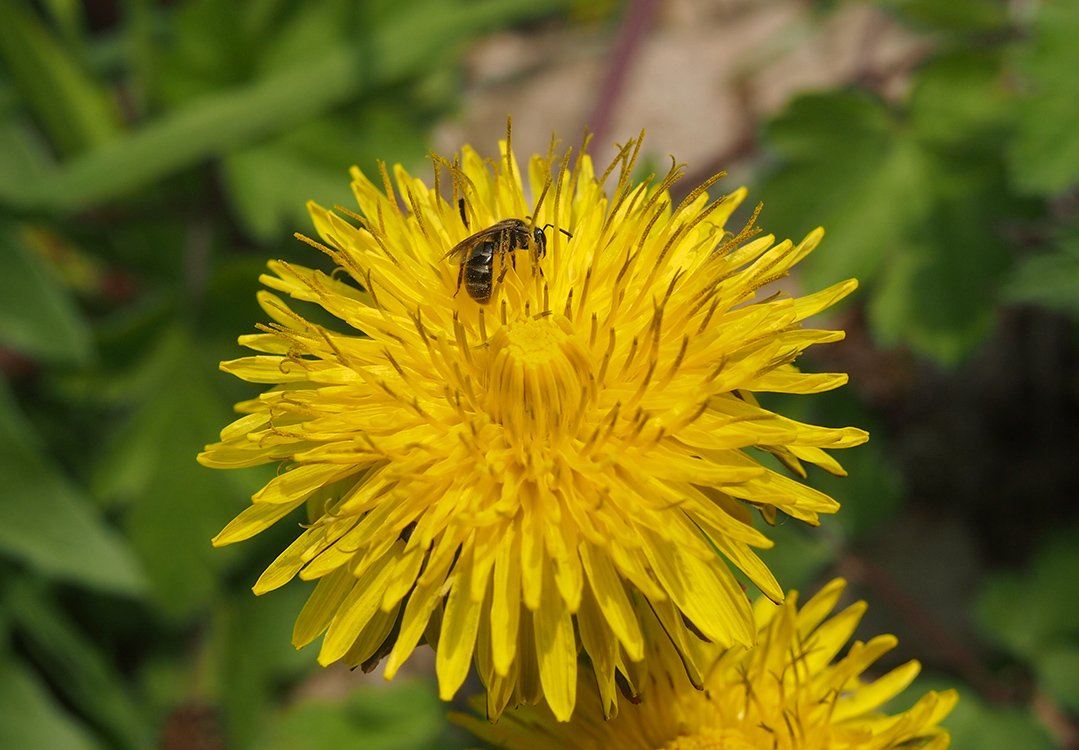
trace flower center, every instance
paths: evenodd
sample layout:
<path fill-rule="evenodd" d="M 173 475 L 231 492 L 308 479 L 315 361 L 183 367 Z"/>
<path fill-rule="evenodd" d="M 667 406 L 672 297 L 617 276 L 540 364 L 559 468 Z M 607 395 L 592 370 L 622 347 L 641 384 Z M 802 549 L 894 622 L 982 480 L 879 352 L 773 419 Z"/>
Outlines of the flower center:
<path fill-rule="evenodd" d="M 572 323 L 563 315 L 552 314 L 511 322 L 494 333 L 490 340 L 490 362 L 487 397 L 487 412 L 513 436 L 524 438 L 539 434 L 561 434 L 579 411 L 592 385 L 590 357 L 574 337 Z"/>
<path fill-rule="evenodd" d="M 557 356 L 556 349 L 568 340 L 567 332 L 549 322 L 550 315 L 540 319 L 530 318 L 510 324 L 497 333 L 504 334 L 505 342 L 504 347 L 509 356 L 527 367 L 542 367 Z M 499 341 L 499 335 L 494 338 Z"/>
<path fill-rule="evenodd" d="M 657 750 L 755 750 L 759 745 L 749 741 L 737 730 L 722 731 L 706 729 L 693 734 L 675 738 Z"/>

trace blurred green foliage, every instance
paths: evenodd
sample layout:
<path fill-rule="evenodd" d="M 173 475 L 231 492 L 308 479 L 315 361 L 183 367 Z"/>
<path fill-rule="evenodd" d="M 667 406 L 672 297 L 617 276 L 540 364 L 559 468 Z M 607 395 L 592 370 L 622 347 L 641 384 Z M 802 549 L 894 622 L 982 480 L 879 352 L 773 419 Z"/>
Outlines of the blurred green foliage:
<path fill-rule="evenodd" d="M 312 656 L 287 645 L 305 590 L 297 585 L 256 600 L 247 588 L 282 544 L 272 531 L 242 547 L 213 551 L 208 542 L 272 471 L 211 472 L 192 460 L 251 388 L 218 375 L 217 362 L 236 355 L 235 338 L 262 317 L 255 304 L 257 277 L 267 258 L 310 257 L 290 233 L 308 228 L 305 201 L 349 204 L 346 168 L 382 160 L 420 165 L 432 125 L 460 104 L 460 56 L 481 34 L 566 14 L 571 0 L 538 4 L 523 0 L 281 0 L 91 3 L 0 0 L 0 363 L 0 571 L 0 748 L 181 748 L 202 739 L 235 748 L 458 747 L 428 682 L 404 682 L 324 699 L 295 692 L 315 672 Z M 803 279 L 811 289 L 857 275 L 869 330 L 878 345 L 905 347 L 920 366 L 947 373 L 968 364 L 1014 304 L 1079 317 L 1079 2 L 1027 3 L 1019 12 L 992 0 L 878 0 L 931 48 L 903 96 L 885 100 L 868 86 L 819 91 L 796 99 L 763 129 L 765 222 L 791 236 L 825 224 L 826 248 L 806 262 Z M 959 748 L 1051 747 L 1051 733 L 1032 705 L 1045 700 L 1063 717 L 1079 715 L 1079 615 L 1071 592 L 1079 572 L 1077 532 L 1064 530 L 1038 546 L 1025 571 L 982 572 L 968 616 L 992 660 L 987 671 L 1021 675 L 1007 710 L 969 688 L 950 723 Z M 871 399 L 849 392 L 780 406 L 791 417 L 870 427 L 875 439 L 844 457 L 848 480 L 811 474 L 811 482 L 843 500 L 846 509 L 820 530 L 780 522 L 768 561 L 785 585 L 804 588 L 910 512 L 910 496 L 886 422 Z M 92 21 L 87 8 L 115 10 L 117 18 Z M 844 6 L 822 2 L 822 18 Z M 597 18 L 580 3 L 576 18 Z"/>
<path fill-rule="evenodd" d="M 1053 750 L 1059 746 L 1049 731 L 1030 712 L 1008 707 L 1004 708 L 988 703 L 974 691 L 960 688 L 960 701 L 946 723 L 952 738 L 952 747 L 958 750 L 972 749 L 983 750 L 1012 750 L 1019 748 L 1026 750 Z M 927 690 L 942 690 L 955 687 L 954 681 L 930 677 L 916 680 L 910 691 L 921 695 Z"/>
<path fill-rule="evenodd" d="M 1027 26 L 1006 15 L 1003 4 L 980 0 L 958 3 L 882 2 L 937 42 L 939 51 L 916 72 L 902 101 L 886 101 L 863 90 L 827 91 L 797 98 L 764 132 L 778 165 L 764 184 L 770 223 L 798 234 L 822 223 L 828 229 L 828 252 L 815 257 L 808 273 L 814 287 L 835 279 L 854 275 L 868 287 L 870 324 L 879 342 L 906 345 L 945 365 L 957 365 L 984 341 L 994 321 L 1004 288 L 1011 290 L 1011 297 L 1074 310 L 1079 294 L 1079 276 L 1068 262 L 1067 238 L 1074 233 L 1074 210 L 1059 217 L 1058 206 L 1079 183 L 1079 138 L 1073 125 L 1079 113 L 1079 84 L 1072 72 L 1079 64 L 1074 40 L 1079 34 L 1079 4 L 1042 2 Z M 1033 291 L 1045 284 L 1059 291 L 1044 297 Z M 1023 230 L 1051 236 L 1017 237 Z"/>
<path fill-rule="evenodd" d="M 888 345 L 903 343 L 944 364 L 957 364 L 984 339 L 992 324 L 998 291 L 1015 259 L 1000 229 L 1009 222 L 1033 221 L 1035 209 L 1009 182 L 1003 151 L 1009 140 L 1010 103 L 1001 87 L 1001 53 L 963 49 L 943 55 L 919 71 L 908 99 L 897 106 L 858 91 L 829 92 L 802 97 L 768 127 L 766 138 L 783 163 L 764 185 L 771 221 L 798 234 L 821 224 L 828 228 L 828 252 L 809 267 L 809 283 L 817 287 L 837 278 L 855 276 L 869 288 L 869 320 L 878 339 Z"/>

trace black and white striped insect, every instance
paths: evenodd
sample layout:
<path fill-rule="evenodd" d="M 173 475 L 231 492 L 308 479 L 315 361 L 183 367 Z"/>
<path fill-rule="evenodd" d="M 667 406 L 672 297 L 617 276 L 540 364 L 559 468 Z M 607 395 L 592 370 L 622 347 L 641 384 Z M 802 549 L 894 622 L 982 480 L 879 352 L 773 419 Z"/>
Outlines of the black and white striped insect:
<path fill-rule="evenodd" d="M 516 267 L 514 251 L 531 249 L 536 263 L 546 255 L 546 239 L 545 230 L 553 225 L 548 223 L 542 227 L 534 227 L 527 221 L 515 218 L 501 220 L 493 225 L 471 235 L 454 246 L 445 256 L 460 264 L 455 297 L 463 284 L 471 298 L 478 303 L 485 304 L 490 301 L 495 284 L 503 279 L 508 269 L 505 256 L 509 255 L 512 266 Z M 493 277 L 496 257 L 503 264 L 496 283 Z M 460 200 L 459 206 L 464 224 L 468 225 L 464 209 L 464 201 Z M 569 237 L 573 236 L 565 230 L 560 230 Z"/>

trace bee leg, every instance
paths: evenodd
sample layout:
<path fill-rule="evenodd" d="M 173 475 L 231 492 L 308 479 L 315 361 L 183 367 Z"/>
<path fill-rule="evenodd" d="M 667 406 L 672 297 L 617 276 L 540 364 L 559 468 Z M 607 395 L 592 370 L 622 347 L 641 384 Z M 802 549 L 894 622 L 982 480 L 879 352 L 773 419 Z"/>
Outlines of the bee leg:
<path fill-rule="evenodd" d="M 509 270 L 509 264 L 506 263 L 505 254 L 501 253 L 499 254 L 501 269 L 497 281 L 500 285 Z M 512 261 L 515 269 L 515 261 L 513 261 L 513 255 L 509 254 Z"/>
<path fill-rule="evenodd" d="M 459 270 L 456 288 L 453 296 L 456 297 L 459 292 L 462 285 L 465 269 L 465 265 L 466 264 L 462 263 Z"/>
<path fill-rule="evenodd" d="M 532 273 L 534 277 L 538 273 L 541 278 L 545 278 L 542 269 L 539 263 L 540 260 L 544 255 L 542 246 L 537 244 L 531 254 L 531 261 Z"/>

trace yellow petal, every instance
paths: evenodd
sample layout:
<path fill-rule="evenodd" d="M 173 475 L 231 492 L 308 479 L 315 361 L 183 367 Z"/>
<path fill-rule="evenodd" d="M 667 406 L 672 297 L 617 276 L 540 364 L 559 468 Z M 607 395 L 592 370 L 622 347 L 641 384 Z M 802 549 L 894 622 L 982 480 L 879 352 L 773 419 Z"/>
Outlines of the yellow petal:
<path fill-rule="evenodd" d="M 560 721 L 568 721 L 572 714 L 576 699 L 577 671 L 577 647 L 571 615 L 553 580 L 553 575 L 549 575 L 544 588 L 541 606 L 533 612 L 536 648 L 540 679 L 546 700 L 556 718 Z"/>

